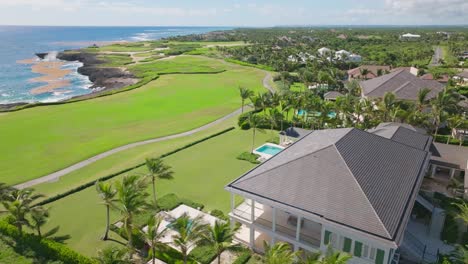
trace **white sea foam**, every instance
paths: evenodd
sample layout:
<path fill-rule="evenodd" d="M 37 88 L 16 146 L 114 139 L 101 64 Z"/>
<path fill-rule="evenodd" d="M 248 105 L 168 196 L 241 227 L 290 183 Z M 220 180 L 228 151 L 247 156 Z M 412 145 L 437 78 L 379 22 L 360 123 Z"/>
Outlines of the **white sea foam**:
<path fill-rule="evenodd" d="M 42 61 L 56 61 L 57 59 L 58 52 L 56 51 L 50 51 L 44 58 Z"/>
<path fill-rule="evenodd" d="M 7 93 L 1 93 L 0 95 L 3 97 L 10 97 L 11 95 Z"/>

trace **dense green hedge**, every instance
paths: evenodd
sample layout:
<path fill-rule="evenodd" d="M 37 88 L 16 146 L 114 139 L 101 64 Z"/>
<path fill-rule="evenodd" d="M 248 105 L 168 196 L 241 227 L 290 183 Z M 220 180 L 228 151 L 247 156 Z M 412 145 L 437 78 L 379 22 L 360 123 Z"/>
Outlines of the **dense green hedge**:
<path fill-rule="evenodd" d="M 145 165 L 146 163 L 143 162 L 132 167 L 128 168 L 122 170 L 100 178 L 97 180 L 92 181 L 79 186 L 72 189 L 63 193 L 45 199 L 37 204 L 35 205 L 43 205 L 48 204 L 78 192 L 95 185 L 96 181 L 105 181 L 113 178 L 117 176 L 135 169 Z M 233 127 L 224 130 L 206 137 L 188 144 L 184 146 L 171 151 L 160 156 L 162 158 L 172 155 L 178 152 L 213 138 L 226 133 L 230 131 L 236 129 Z"/>
<path fill-rule="evenodd" d="M 183 198 L 179 198 L 176 194 L 171 193 L 163 196 L 157 200 L 157 206 L 158 210 L 163 211 L 169 211 L 173 209 L 182 204 L 184 204 L 190 207 L 201 210 L 204 208 L 204 205 L 200 203 L 195 202 L 188 199 Z"/>
<path fill-rule="evenodd" d="M 212 246 L 206 245 L 201 245 L 203 246 L 198 246 L 196 247 L 190 252 L 189 257 L 193 259 L 202 264 L 209 264 L 217 257 L 216 255 L 216 251 Z"/>
<path fill-rule="evenodd" d="M 216 209 L 215 209 L 211 211 L 210 214 L 211 215 L 219 219 L 227 221 L 229 219 L 223 212 L 223 211 Z"/>
<path fill-rule="evenodd" d="M 4 221 L 0 221 L 0 234 L 12 238 L 17 244 L 17 246 L 24 250 L 29 250 L 34 252 L 37 257 L 42 258 L 49 260 L 60 261 L 64 263 L 71 264 L 87 264 L 96 263 L 96 262 L 76 252 L 64 245 L 57 242 L 42 238 L 42 239 L 37 236 L 33 234 L 24 233 L 20 233 L 16 227 L 7 223 Z"/>
<path fill-rule="evenodd" d="M 446 135 L 438 135 L 435 137 L 435 141 L 437 142 L 446 144 L 447 142 L 448 136 Z M 458 145 L 460 144 L 460 140 L 454 138 L 450 138 L 449 140 L 449 144 L 454 145 Z M 468 146 L 468 141 L 464 141 L 462 144 L 462 146 Z"/>
<path fill-rule="evenodd" d="M 246 62 L 238 60 L 226 58 L 225 61 L 236 64 L 243 66 L 253 67 L 256 68 L 269 71 L 274 71 L 276 70 L 272 67 L 265 65 L 257 64 L 253 64 Z"/>
<path fill-rule="evenodd" d="M 237 156 L 237 159 L 242 160 L 244 160 L 249 162 L 253 164 L 259 164 L 262 162 L 258 161 L 258 159 L 260 156 L 256 154 L 248 152 L 244 152 Z"/>
<path fill-rule="evenodd" d="M 252 255 L 251 252 L 247 251 L 243 253 L 232 263 L 235 264 L 246 264 L 250 259 Z"/>

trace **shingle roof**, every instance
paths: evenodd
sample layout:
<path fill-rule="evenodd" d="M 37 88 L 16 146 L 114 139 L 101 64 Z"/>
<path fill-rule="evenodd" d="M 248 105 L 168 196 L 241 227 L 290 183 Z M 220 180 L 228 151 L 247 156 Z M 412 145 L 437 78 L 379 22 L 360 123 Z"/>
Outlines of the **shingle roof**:
<path fill-rule="evenodd" d="M 311 133 L 264 163 L 237 179 L 227 186 L 308 212 L 338 223 L 393 241 L 400 241 L 417 192 L 422 180 L 425 162 L 428 157 L 427 152 L 357 129 L 345 128 L 315 131 Z"/>
<path fill-rule="evenodd" d="M 391 69 L 391 67 L 390 66 L 370 65 L 363 65 L 361 66 L 347 71 L 348 75 L 353 77 L 354 78 L 358 78 L 362 77 L 361 74 L 361 69 L 366 69 L 368 70 L 368 74 L 365 76 L 367 79 L 371 79 L 377 77 L 378 75 L 378 70 L 382 70 L 382 74 L 383 73 L 386 71 L 390 71 Z"/>
<path fill-rule="evenodd" d="M 285 130 L 280 132 L 281 135 L 285 135 L 289 137 L 297 138 L 301 138 L 305 136 L 310 133 L 311 133 L 311 130 L 308 130 L 300 128 L 292 127 L 290 127 Z"/>
<path fill-rule="evenodd" d="M 433 163 L 444 165 L 455 168 L 463 170 L 464 169 L 468 169 L 468 147 L 453 145 L 438 143 L 433 143 L 430 149 L 432 155 L 431 159 Z"/>
<path fill-rule="evenodd" d="M 364 96 L 369 97 L 383 97 L 388 92 L 393 92 L 398 99 L 411 100 L 416 100 L 419 90 L 426 88 L 430 89 L 431 91 L 427 96 L 428 99 L 435 97 L 439 92 L 443 90 L 444 86 L 437 81 L 429 80 L 423 80 L 415 76 L 407 71 L 402 69 L 370 80 L 360 82 L 362 90 Z"/>
<path fill-rule="evenodd" d="M 457 74 L 456 75 L 456 76 L 464 78 L 468 78 L 468 71 L 465 71 L 461 72 Z"/>
<path fill-rule="evenodd" d="M 428 135 L 424 129 L 418 128 L 412 126 L 408 124 L 392 122 L 378 124 L 377 128 L 366 130 L 369 132 L 401 143 L 422 150 L 428 150 L 430 146 L 432 141 L 432 137 Z"/>

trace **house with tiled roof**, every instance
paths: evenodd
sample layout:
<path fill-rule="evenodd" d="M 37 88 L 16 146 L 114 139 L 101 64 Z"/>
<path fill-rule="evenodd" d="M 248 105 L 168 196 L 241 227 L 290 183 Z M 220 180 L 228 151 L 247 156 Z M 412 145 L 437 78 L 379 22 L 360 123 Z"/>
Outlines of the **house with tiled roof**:
<path fill-rule="evenodd" d="M 327 250 L 328 244 L 335 249 L 349 253 L 354 257 L 348 263 L 398 263 L 398 250 L 403 243 L 406 229 L 421 183 L 427 171 L 431 155 L 428 149 L 432 138 L 406 127 L 393 129 L 388 126 L 369 132 L 352 128 L 332 129 L 314 131 L 309 133 L 284 150 L 227 185 L 225 189 L 231 193 L 231 219 L 243 225 L 238 239 L 247 244 L 253 249 L 261 252 L 263 240 L 272 243 L 279 241 L 290 243 L 294 249 L 312 253 Z M 236 198 L 240 195 L 244 202 L 237 206 Z"/>
<path fill-rule="evenodd" d="M 413 101 L 417 100 L 417 98 L 419 91 L 426 88 L 430 90 L 429 94 L 427 96 L 428 99 L 434 98 L 440 92 L 444 89 L 445 85 L 433 80 L 424 80 L 412 74 L 405 69 L 401 69 L 373 79 L 360 82 L 361 92 L 362 97 L 367 98 L 382 98 L 387 92 L 394 93 L 397 99 Z"/>
<path fill-rule="evenodd" d="M 391 70 L 391 66 L 371 65 L 363 65 L 358 67 L 347 71 L 349 81 L 350 80 L 357 79 L 361 79 L 365 80 L 372 79 L 378 77 L 387 73 Z M 367 74 L 363 75 L 363 70 L 367 70 Z"/>

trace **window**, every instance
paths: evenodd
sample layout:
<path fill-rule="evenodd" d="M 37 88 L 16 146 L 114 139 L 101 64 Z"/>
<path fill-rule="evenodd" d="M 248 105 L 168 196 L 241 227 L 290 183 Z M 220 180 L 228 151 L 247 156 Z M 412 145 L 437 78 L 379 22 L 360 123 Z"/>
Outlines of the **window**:
<path fill-rule="evenodd" d="M 376 249 L 369 246 L 370 245 L 363 244 L 362 247 L 362 253 L 361 257 L 366 259 L 375 260 L 376 254 Z"/>

